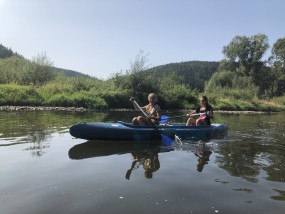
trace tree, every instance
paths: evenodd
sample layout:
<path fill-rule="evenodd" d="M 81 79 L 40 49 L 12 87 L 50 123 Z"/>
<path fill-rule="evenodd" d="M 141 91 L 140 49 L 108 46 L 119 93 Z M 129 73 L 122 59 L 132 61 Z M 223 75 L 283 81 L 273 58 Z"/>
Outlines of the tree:
<path fill-rule="evenodd" d="M 270 64 L 272 65 L 271 70 L 271 75 L 272 79 L 270 87 L 270 95 L 273 96 L 279 96 L 284 94 L 285 88 L 285 38 L 281 38 L 276 41 L 273 45 L 273 47 L 271 51 L 272 55 L 269 59 Z"/>
<path fill-rule="evenodd" d="M 258 82 L 258 73 L 263 65 L 264 64 L 261 60 L 266 51 L 269 47 L 268 40 L 267 36 L 263 34 L 258 34 L 250 37 L 242 36 L 236 36 L 228 45 L 223 47 L 223 53 L 228 61 L 234 64 L 237 63 L 238 67 L 237 66 L 236 72 L 240 73 L 246 76 L 251 76 L 256 83 Z"/>
<path fill-rule="evenodd" d="M 47 56 L 45 52 L 42 53 L 37 55 L 37 57 L 34 57 L 32 60 L 32 68 L 31 72 L 33 77 L 32 82 L 35 85 L 42 85 L 51 80 L 54 79 L 55 75 L 53 69 L 53 63 Z"/>
<path fill-rule="evenodd" d="M 268 69 L 266 69 L 266 62 L 261 60 L 269 46 L 267 36 L 263 34 L 258 34 L 250 37 L 242 36 L 236 36 L 228 45 L 223 47 L 223 52 L 226 58 L 225 61 L 221 64 L 223 69 L 226 68 L 234 68 L 232 71 L 241 76 L 250 77 L 255 85 L 259 87 L 259 95 L 264 94 L 264 92 L 268 86 Z"/>
<path fill-rule="evenodd" d="M 283 39 L 278 39 L 275 44 L 274 42 L 274 44 L 271 53 L 272 51 L 272 55 L 271 60 L 275 60 L 273 61 L 279 64 L 280 62 L 280 67 L 285 67 L 285 38 L 281 38 Z"/>
<path fill-rule="evenodd" d="M 149 68 L 148 61 L 148 56 L 149 54 L 144 55 L 144 51 L 140 50 L 140 53 L 136 55 L 134 61 L 130 61 L 130 69 L 125 73 L 127 73 L 125 77 L 123 79 L 121 74 L 117 74 L 114 81 L 115 81 L 116 86 L 125 89 L 129 90 L 131 94 L 140 100 L 146 102 L 147 94 L 152 92 L 156 92 L 158 89 L 153 77 L 146 74 L 146 70 Z"/>
<path fill-rule="evenodd" d="M 140 51 L 136 56 L 134 61 L 130 60 L 130 70 L 126 71 L 129 73 L 133 74 L 138 73 L 144 71 L 146 71 L 149 67 L 149 65 L 147 64 L 149 60 L 149 54 L 148 52 L 145 56 L 143 50 L 140 50 Z"/>

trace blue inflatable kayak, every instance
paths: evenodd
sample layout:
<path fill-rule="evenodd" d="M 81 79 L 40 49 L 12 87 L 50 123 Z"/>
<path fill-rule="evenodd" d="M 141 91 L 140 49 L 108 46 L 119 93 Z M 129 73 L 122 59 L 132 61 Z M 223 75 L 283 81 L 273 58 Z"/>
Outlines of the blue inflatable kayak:
<path fill-rule="evenodd" d="M 228 126 L 225 124 L 214 124 L 207 126 L 185 126 L 185 124 L 177 123 L 169 125 L 170 124 L 163 124 L 157 126 L 158 130 L 152 126 L 139 126 L 126 123 L 119 121 L 120 122 L 112 123 L 96 122 L 90 123 L 80 123 L 73 125 L 70 129 L 70 134 L 74 137 L 89 140 L 121 141 L 144 141 L 161 140 L 161 134 L 165 135 L 173 139 L 175 138 L 175 135 L 182 139 L 188 140 L 193 139 L 203 139 L 218 138 L 222 138 L 227 134 Z"/>

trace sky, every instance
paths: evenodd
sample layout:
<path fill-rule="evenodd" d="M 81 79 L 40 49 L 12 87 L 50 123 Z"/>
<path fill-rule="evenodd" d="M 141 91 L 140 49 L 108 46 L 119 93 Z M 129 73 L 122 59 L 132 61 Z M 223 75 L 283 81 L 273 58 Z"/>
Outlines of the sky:
<path fill-rule="evenodd" d="M 260 33 L 268 36 L 270 48 L 267 54 L 269 55 L 273 44 L 279 39 L 285 37 L 285 0 L 280 0 L 0 0 L 0 43 L 28 59 L 32 59 L 40 54 L 45 53 L 55 67 L 73 70 L 101 79 L 107 79 L 119 72 L 123 73 L 130 69 L 130 62 L 134 62 L 137 55 L 143 50 L 143 55 L 147 55 L 149 68 L 165 64 L 197 60 L 202 61 L 221 61 L 224 57 L 222 51 L 223 47 L 229 44 L 235 36 L 252 36 Z"/>

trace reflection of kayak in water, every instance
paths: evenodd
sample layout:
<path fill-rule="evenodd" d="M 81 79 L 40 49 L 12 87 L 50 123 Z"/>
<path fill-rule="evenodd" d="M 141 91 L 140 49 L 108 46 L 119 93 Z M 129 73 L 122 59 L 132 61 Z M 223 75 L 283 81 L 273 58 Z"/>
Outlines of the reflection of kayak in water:
<path fill-rule="evenodd" d="M 118 154 L 123 154 L 136 152 L 155 153 L 171 151 L 173 149 L 165 148 L 164 148 L 159 145 L 160 141 L 154 142 L 119 142 L 121 143 L 115 142 L 109 142 L 107 143 L 103 141 L 87 141 L 87 142 L 73 146 L 69 151 L 69 157 L 72 159 L 82 159 L 96 157 L 113 155 Z"/>
<path fill-rule="evenodd" d="M 97 140 L 120 141 L 142 141 L 157 140 L 161 140 L 161 134 L 165 135 L 173 139 L 176 135 L 183 139 L 197 139 L 218 138 L 222 138 L 227 134 L 228 126 L 224 124 L 214 124 L 207 126 L 185 126 L 185 124 L 157 125 L 158 130 L 152 126 L 140 126 L 134 125 L 127 123 L 122 122 L 112 123 L 95 122 L 93 123 L 81 123 L 74 125 L 70 128 L 70 134 L 75 137 L 78 138 L 90 140 Z"/>
<path fill-rule="evenodd" d="M 128 169 L 124 177 L 129 180 L 131 176 L 132 171 L 136 169 L 141 165 L 144 170 L 144 174 L 146 178 L 152 178 L 154 172 L 160 168 L 160 164 L 158 158 L 158 154 L 164 152 L 168 152 L 173 150 L 173 148 L 164 147 L 160 145 L 160 141 L 154 142 L 121 142 L 119 143 L 115 141 L 106 143 L 105 141 L 87 141 L 87 142 L 73 146 L 69 151 L 69 158 L 79 160 L 81 159 L 92 158 L 120 154 L 126 154 L 130 153 L 132 155 L 133 159 L 130 169 Z"/>

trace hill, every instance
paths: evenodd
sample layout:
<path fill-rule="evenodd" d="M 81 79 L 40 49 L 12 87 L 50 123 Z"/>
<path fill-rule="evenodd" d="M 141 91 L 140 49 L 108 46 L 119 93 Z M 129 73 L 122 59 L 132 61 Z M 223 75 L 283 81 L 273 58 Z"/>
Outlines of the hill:
<path fill-rule="evenodd" d="M 64 76 L 71 77 L 79 76 L 86 77 L 90 77 L 89 75 L 83 74 L 79 72 L 72 70 L 65 69 L 61 68 L 53 67 L 54 71 L 57 73 L 63 74 Z M 16 56 L 23 57 L 17 53 L 13 51 L 9 48 L 9 49 L 1 44 L 0 45 L 0 59 L 3 59 L 8 58 L 12 56 Z"/>
<path fill-rule="evenodd" d="M 209 80 L 213 74 L 217 71 L 219 64 L 219 62 L 211 61 L 213 62 L 205 61 L 188 61 L 186 62 L 172 63 L 155 67 L 151 68 L 146 71 L 148 74 L 146 75 L 151 75 L 156 77 L 157 78 L 162 78 L 171 74 L 172 73 L 174 73 L 183 79 L 185 84 L 189 85 L 191 89 L 198 89 L 199 91 L 203 91 L 204 89 L 205 82 Z"/>
<path fill-rule="evenodd" d="M 162 78 L 171 74 L 174 73 L 181 77 L 186 85 L 188 85 L 193 89 L 198 89 L 199 91 L 203 91 L 205 82 L 209 80 L 213 74 L 213 73 L 217 71 L 220 62 L 196 61 L 186 61 L 188 62 L 183 62 L 171 63 L 154 67 L 145 71 L 145 76 L 151 76 L 157 78 Z M 58 73 L 65 75 L 63 76 L 72 77 L 80 76 L 89 78 L 91 76 L 76 71 L 62 68 L 53 67 L 55 72 Z M 17 53 L 13 52 L 12 50 L 7 48 L 0 43 L 0 59 L 7 58 L 13 56 L 18 56 L 23 57 Z"/>
<path fill-rule="evenodd" d="M 7 48 L 1 44 L 0 45 L 0 59 L 2 58 L 6 58 L 10 57 L 14 55 L 17 55 L 17 53 L 15 53 L 10 49 Z"/>
<path fill-rule="evenodd" d="M 79 77 L 77 76 L 85 77 L 89 78 L 90 76 L 86 74 L 81 73 L 73 70 L 65 69 L 61 68 L 53 67 L 55 72 L 63 74 L 64 76 L 71 77 Z"/>

